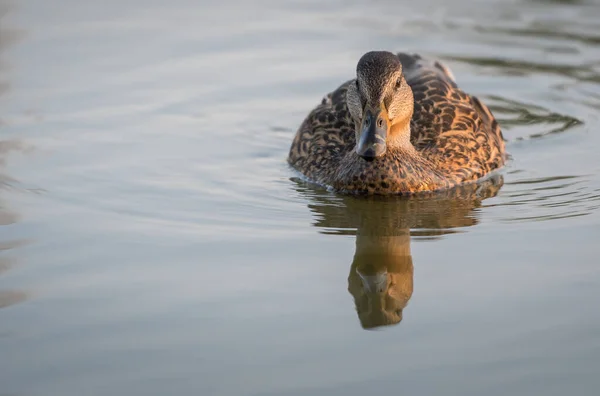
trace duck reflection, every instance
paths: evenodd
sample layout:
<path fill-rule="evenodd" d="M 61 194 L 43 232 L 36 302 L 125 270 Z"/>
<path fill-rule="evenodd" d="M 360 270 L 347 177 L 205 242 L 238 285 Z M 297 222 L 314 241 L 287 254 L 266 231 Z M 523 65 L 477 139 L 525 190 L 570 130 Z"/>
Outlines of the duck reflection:
<path fill-rule="evenodd" d="M 298 181 L 298 190 L 309 198 L 309 207 L 315 218 L 314 225 L 324 234 L 356 235 L 355 251 L 348 278 L 348 291 L 352 295 L 361 326 L 365 329 L 373 329 L 400 323 L 403 318 L 403 313 L 413 293 L 414 266 L 411 251 L 411 238 L 435 239 L 447 234 L 459 232 L 478 223 L 478 212 L 483 200 L 495 196 L 504 183 L 501 175 L 496 175 L 481 183 L 462 187 L 441 193 L 415 197 L 361 197 L 339 196 Z"/>
<path fill-rule="evenodd" d="M 413 265 L 410 250 L 410 236 L 409 229 L 399 230 L 399 235 L 389 236 L 365 235 L 357 234 L 356 243 L 356 250 L 348 278 L 348 290 L 353 297 L 359 319 L 363 328 L 372 328 L 399 323 L 402 319 L 402 313 L 413 293 Z"/>

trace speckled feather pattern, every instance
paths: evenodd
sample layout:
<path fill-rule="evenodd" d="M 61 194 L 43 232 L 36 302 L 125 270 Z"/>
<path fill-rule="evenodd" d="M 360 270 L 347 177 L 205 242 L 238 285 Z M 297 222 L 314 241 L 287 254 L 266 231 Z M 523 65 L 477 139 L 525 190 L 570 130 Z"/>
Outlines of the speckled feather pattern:
<path fill-rule="evenodd" d="M 354 80 L 347 81 L 334 91 L 325 96 L 320 105 L 313 109 L 300 126 L 290 148 L 288 162 L 312 181 L 331 187 L 340 192 L 376 194 L 406 194 L 440 190 L 475 181 L 503 165 L 506 157 L 504 141 L 500 127 L 489 109 L 475 97 L 464 93 L 456 84 L 450 71 L 438 62 L 427 61 L 416 55 L 398 54 L 406 81 L 412 89 L 414 98 L 414 112 L 410 123 L 411 129 L 410 140 L 416 151 L 406 151 L 395 149 L 388 150 L 385 155 L 370 162 L 365 161 L 355 153 L 355 126 L 347 106 L 346 95 L 347 88 Z"/>

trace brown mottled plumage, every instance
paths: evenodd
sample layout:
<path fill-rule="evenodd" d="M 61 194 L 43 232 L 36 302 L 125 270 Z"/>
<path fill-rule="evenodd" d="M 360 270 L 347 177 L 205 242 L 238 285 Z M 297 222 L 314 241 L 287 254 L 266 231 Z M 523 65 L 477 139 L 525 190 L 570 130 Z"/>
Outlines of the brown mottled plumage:
<path fill-rule="evenodd" d="M 366 53 L 358 62 L 356 78 L 345 83 L 325 97 L 322 101 L 307 117 L 301 125 L 290 148 L 288 162 L 311 180 L 341 192 L 376 194 L 405 194 L 440 190 L 475 181 L 503 165 L 506 157 L 504 142 L 500 128 L 490 110 L 474 96 L 470 96 L 458 88 L 450 71 L 438 62 L 425 61 L 420 56 L 379 51 Z"/>

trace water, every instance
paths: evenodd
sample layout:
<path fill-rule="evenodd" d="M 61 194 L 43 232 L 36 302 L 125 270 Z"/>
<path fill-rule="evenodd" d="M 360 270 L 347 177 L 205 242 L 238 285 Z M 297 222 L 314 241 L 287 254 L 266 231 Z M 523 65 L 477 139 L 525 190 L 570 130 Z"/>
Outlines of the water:
<path fill-rule="evenodd" d="M 0 0 L 0 395 L 361 395 L 381 392 L 432 395 L 595 395 L 600 385 L 600 315 L 599 311 L 600 169 L 600 6 L 591 1 L 441 1 L 266 1 L 244 2 L 160 1 Z M 303 184 L 284 162 L 296 127 L 324 94 L 352 75 L 358 57 L 371 49 L 406 50 L 440 58 L 451 67 L 461 87 L 488 102 L 501 122 L 512 160 L 494 180 L 478 189 L 429 199 L 350 199 Z M 369 286 L 388 288 L 387 298 L 364 292 L 361 275 Z"/>

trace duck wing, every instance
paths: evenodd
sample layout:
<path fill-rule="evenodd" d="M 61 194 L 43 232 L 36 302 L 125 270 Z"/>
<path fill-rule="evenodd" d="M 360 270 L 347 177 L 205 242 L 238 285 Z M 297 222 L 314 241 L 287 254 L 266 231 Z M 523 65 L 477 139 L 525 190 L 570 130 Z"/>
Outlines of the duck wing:
<path fill-rule="evenodd" d="M 476 179 L 503 165 L 505 160 L 505 150 L 504 141 L 500 127 L 489 108 L 476 97 L 468 94 L 459 88 L 450 69 L 437 61 L 426 59 L 418 55 L 399 53 L 398 56 L 403 66 L 404 75 L 414 94 L 414 111 L 411 123 L 411 142 L 421 154 L 436 164 L 449 178 L 462 182 Z"/>

